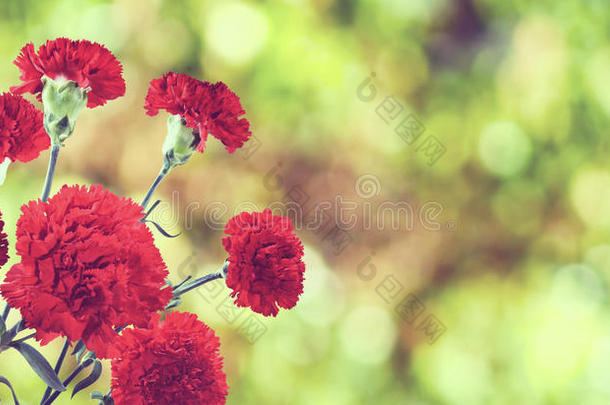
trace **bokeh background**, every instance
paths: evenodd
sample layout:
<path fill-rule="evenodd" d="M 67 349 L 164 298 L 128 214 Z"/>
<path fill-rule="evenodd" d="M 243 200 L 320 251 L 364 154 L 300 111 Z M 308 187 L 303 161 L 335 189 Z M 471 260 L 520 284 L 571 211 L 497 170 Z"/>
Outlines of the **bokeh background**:
<path fill-rule="evenodd" d="M 300 304 L 274 319 L 262 319 L 226 306 L 227 291 L 217 286 L 187 294 L 181 309 L 193 311 L 220 334 L 230 388 L 228 404 L 388 404 L 610 404 L 610 334 L 608 294 L 610 275 L 610 175 L 608 129 L 610 125 L 610 8 L 605 0 L 524 1 L 520 0 L 288 0 L 280 1 L 2 0 L 0 10 L 0 90 L 5 91 L 19 79 L 12 62 L 25 42 L 41 43 L 59 36 L 103 42 L 124 64 L 127 94 L 101 108 L 84 111 L 60 156 L 54 191 L 64 184 L 102 184 L 118 194 L 140 200 L 160 167 L 166 116 L 146 117 L 142 106 L 149 81 L 170 70 L 212 81 L 224 81 L 240 96 L 255 136 L 245 150 L 230 156 L 213 137 L 207 150 L 170 174 L 156 196 L 163 201 L 153 218 L 179 238 L 167 239 L 154 231 L 174 282 L 214 270 L 223 262 L 222 226 L 234 213 L 294 200 L 305 212 L 326 204 L 331 225 L 341 220 L 335 208 L 341 206 L 352 223 L 337 230 L 298 228 L 306 246 L 307 282 Z M 0 207 L 12 245 L 20 205 L 40 195 L 49 151 L 31 164 L 13 164 L 0 191 Z M 0 355 L 0 374 L 10 378 L 23 404 L 38 404 L 44 385 L 15 351 Z M 64 393 L 56 403 L 88 404 L 88 389 L 71 400 Z M 62 342 L 56 341 L 41 349 L 53 363 Z M 105 363 L 104 376 L 92 389 L 107 391 L 110 367 Z M 0 385 L 0 400 L 12 403 L 8 389 Z M 11 261 L 0 271 L 2 277 L 16 258 L 11 245 Z"/>

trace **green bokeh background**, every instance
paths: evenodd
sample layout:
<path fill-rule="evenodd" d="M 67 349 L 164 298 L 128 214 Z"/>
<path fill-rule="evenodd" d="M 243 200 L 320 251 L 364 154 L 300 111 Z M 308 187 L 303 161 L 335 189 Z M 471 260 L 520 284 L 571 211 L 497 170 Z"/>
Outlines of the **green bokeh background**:
<path fill-rule="evenodd" d="M 610 8 L 605 0 L 526 1 L 522 0 L 407 0 L 162 1 L 3 0 L 0 4 L 0 90 L 18 82 L 18 70 L 11 63 L 26 42 L 40 43 L 59 36 L 103 42 L 124 63 L 127 95 L 81 115 L 75 133 L 61 152 L 54 190 L 65 184 L 103 184 L 117 194 L 140 200 L 160 167 L 166 114 L 148 118 L 142 107 L 149 81 L 172 69 L 209 81 L 224 81 L 240 96 L 258 146 L 251 154 L 227 154 L 216 139 L 209 138 L 207 151 L 171 173 L 156 195 L 165 202 L 155 217 L 168 231 L 183 234 L 171 241 L 154 232 L 175 283 L 187 274 L 199 275 L 216 269 L 224 259 L 219 225 L 237 211 L 263 207 L 298 193 L 308 195 L 307 205 L 340 199 L 356 204 L 357 223 L 348 233 L 351 242 L 341 250 L 326 232 L 298 231 L 306 246 L 307 282 L 300 304 L 275 318 L 262 320 L 268 331 L 251 345 L 238 326 L 250 313 L 230 324 L 216 311 L 227 292 L 188 295 L 181 309 L 192 311 L 216 329 L 221 339 L 230 388 L 227 404 L 317 404 L 322 405 L 385 404 L 578 404 L 610 404 L 610 338 L 608 288 L 610 277 L 610 175 L 608 131 L 610 124 Z M 0 272 L 2 276 L 15 261 L 14 236 L 20 205 L 39 196 L 48 158 L 48 150 L 35 162 L 11 165 L 6 183 L 0 189 L 0 207 L 11 242 L 11 260 Z M 0 374 L 11 379 L 23 404 L 38 404 L 44 385 L 15 351 L 0 354 Z M 432 166 L 418 145 L 408 145 L 394 129 L 409 112 L 426 128 L 421 139 L 432 135 L 446 147 L 446 153 Z M 390 222 L 367 224 L 384 203 L 414 208 L 414 224 L 391 229 Z M 411 292 L 417 296 L 426 309 L 413 323 L 397 315 L 396 307 Z M 432 344 L 418 324 L 428 315 L 434 315 L 447 330 Z M 388 96 L 404 107 L 400 117 L 386 124 L 378 107 Z M 83 391 L 71 401 L 65 393 L 55 403 L 94 404 Z M 375 99 L 365 102 L 358 87 L 370 77 Z M 424 208 L 434 205 L 436 229 L 419 216 Z M 56 341 L 40 349 L 53 362 L 62 344 Z M 104 376 L 92 389 L 107 390 L 110 367 L 105 363 Z M 0 385 L 0 400 L 12 403 L 8 389 Z"/>

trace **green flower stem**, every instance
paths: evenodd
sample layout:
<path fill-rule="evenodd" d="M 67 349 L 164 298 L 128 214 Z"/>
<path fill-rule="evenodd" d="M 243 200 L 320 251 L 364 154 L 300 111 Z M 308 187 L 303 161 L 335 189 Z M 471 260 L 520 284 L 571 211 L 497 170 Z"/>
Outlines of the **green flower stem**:
<path fill-rule="evenodd" d="M 174 294 L 173 298 L 176 299 L 185 293 L 201 286 L 211 281 L 226 277 L 228 266 L 228 262 L 225 262 L 222 269 L 216 272 L 205 275 L 190 282 L 186 283 L 181 283 L 178 287 L 174 289 Z"/>
<path fill-rule="evenodd" d="M 46 202 L 49 196 L 56 167 L 60 146 L 59 144 L 53 143 L 47 172 L 41 196 L 41 201 Z M 60 370 L 67 351 L 69 347 L 69 342 L 67 337 L 55 367 L 55 373 L 58 374 Z M 47 386 L 40 403 L 43 404 L 52 391 L 51 387 Z"/>
<path fill-rule="evenodd" d="M 194 289 L 206 283 L 223 277 L 221 271 L 217 271 L 219 272 L 212 273 L 199 278 L 190 283 L 185 285 L 183 288 L 179 289 L 174 292 L 174 297 L 178 297 L 185 293 Z"/>
<path fill-rule="evenodd" d="M 56 167 L 60 146 L 59 144 L 53 143 L 47 172 L 41 196 L 41 201 L 46 202 L 49 196 Z M 67 338 L 66 339 L 54 369 L 55 373 L 58 374 L 60 370 L 68 349 L 69 347 L 69 342 Z M 52 392 L 51 387 L 47 387 L 41 400 L 42 405 Z"/>
<path fill-rule="evenodd" d="M 48 168 L 43 189 L 41 197 L 42 202 L 46 202 L 49 196 L 51 188 L 57 161 L 60 145 L 56 144 L 53 144 L 50 157 Z"/>
<path fill-rule="evenodd" d="M 158 175 L 149 189 L 144 199 L 141 204 L 142 208 L 145 210 L 153 195 L 156 190 L 161 182 L 167 175 L 171 168 L 165 161 Z"/>
<path fill-rule="evenodd" d="M 66 338 L 58 359 L 54 369 L 55 373 L 58 375 L 70 345 L 69 342 L 68 338 Z M 48 398 L 52 391 L 51 387 L 47 387 L 44 394 L 42 399 L 41 400 L 41 404 L 44 404 L 46 399 Z"/>
<path fill-rule="evenodd" d="M 11 309 L 8 303 L 8 301 L 5 305 L 4 309 L 1 315 L 3 321 L 6 321 L 8 317 L 10 310 Z"/>

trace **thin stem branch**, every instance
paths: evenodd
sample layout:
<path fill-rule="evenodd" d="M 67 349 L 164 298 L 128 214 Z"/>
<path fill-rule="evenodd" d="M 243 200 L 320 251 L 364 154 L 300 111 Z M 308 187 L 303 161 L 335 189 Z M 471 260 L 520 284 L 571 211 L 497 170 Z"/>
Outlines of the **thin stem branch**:
<path fill-rule="evenodd" d="M 3 321 L 6 321 L 8 317 L 10 310 L 11 309 L 8 303 L 8 301 L 5 305 L 4 309 L 1 316 Z"/>
<path fill-rule="evenodd" d="M 15 340 L 14 340 L 10 343 L 19 343 L 27 340 L 30 339 L 36 335 L 36 333 L 32 333 L 22 338 Z"/>
<path fill-rule="evenodd" d="M 53 144 L 49 161 L 49 163 L 41 198 L 42 202 L 46 202 L 49 196 L 56 167 L 57 161 L 60 145 Z"/>
<path fill-rule="evenodd" d="M 55 373 L 58 375 L 70 345 L 69 342 L 68 338 L 66 338 L 58 359 L 54 369 Z M 52 389 L 52 388 L 47 386 L 47 387 L 44 394 L 42 399 L 41 400 L 41 404 L 44 404 L 46 399 L 48 398 L 51 393 Z"/>
<path fill-rule="evenodd" d="M 199 287 L 206 283 L 223 277 L 221 271 L 217 271 L 219 272 L 212 273 L 201 277 L 188 284 L 181 289 L 175 292 L 175 296 L 180 296 L 187 292 Z"/>
<path fill-rule="evenodd" d="M 185 283 L 186 280 L 179 284 L 178 288 L 174 288 L 174 298 L 178 298 L 185 293 L 199 287 L 204 284 L 217 279 L 226 277 L 228 266 L 228 262 L 225 262 L 222 269 L 221 269 L 216 272 L 205 275 L 190 282 Z"/>
<path fill-rule="evenodd" d="M 141 204 L 142 208 L 145 210 L 152 197 L 162 180 L 166 177 L 170 170 L 170 167 L 164 163 L 159 173 L 153 183 L 150 187 L 144 199 Z"/>

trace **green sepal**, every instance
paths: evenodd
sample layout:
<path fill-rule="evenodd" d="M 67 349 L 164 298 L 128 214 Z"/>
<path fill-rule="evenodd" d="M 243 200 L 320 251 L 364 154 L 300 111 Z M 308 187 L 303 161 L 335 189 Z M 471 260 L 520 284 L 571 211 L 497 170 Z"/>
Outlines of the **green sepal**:
<path fill-rule="evenodd" d="M 183 118 L 179 115 L 170 115 L 167 122 L 167 134 L 162 147 L 162 151 L 164 158 L 164 165 L 169 169 L 185 164 L 195 151 L 199 140 L 199 137 L 193 129 L 187 126 Z"/>
<path fill-rule="evenodd" d="M 73 133 L 76 121 L 82 110 L 86 107 L 88 98 L 87 94 L 88 88 L 82 89 L 76 82 L 60 77 L 52 79 L 47 76 L 42 76 L 41 80 L 44 84 L 42 92 L 42 98 L 44 110 L 44 126 L 47 133 L 50 137 L 53 145 L 63 145 L 63 142 Z"/>

